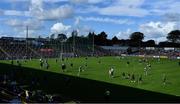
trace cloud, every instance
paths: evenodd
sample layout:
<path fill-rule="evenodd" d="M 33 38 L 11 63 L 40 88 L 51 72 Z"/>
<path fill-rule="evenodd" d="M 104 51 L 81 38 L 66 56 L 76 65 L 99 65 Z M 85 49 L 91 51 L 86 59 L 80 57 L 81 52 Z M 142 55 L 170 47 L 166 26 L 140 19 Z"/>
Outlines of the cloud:
<path fill-rule="evenodd" d="M 134 22 L 129 21 L 131 20 L 125 19 L 119 19 L 109 18 L 105 17 L 107 18 L 97 17 L 80 17 L 82 16 L 78 17 L 80 20 L 84 21 L 88 21 L 101 22 L 107 23 L 120 24 L 131 24 Z"/>
<path fill-rule="evenodd" d="M 59 6 L 58 8 L 54 8 L 48 9 L 47 10 L 43 9 L 43 1 L 41 0 L 32 0 L 31 2 L 30 11 L 31 15 L 35 17 L 40 20 L 57 20 L 71 17 L 73 14 L 73 10 L 71 6 L 67 5 Z"/>
<path fill-rule="evenodd" d="M 178 24 L 175 22 L 162 22 L 158 21 L 160 22 L 151 22 L 140 25 L 139 30 L 145 34 L 145 40 L 153 39 L 158 42 L 161 41 L 165 41 L 166 39 L 167 34 L 171 31 L 177 29 L 178 29 Z"/>
<path fill-rule="evenodd" d="M 162 15 L 164 19 L 164 21 L 172 21 L 177 22 L 175 21 L 180 21 L 180 13 L 167 13 L 163 15 Z"/>
<path fill-rule="evenodd" d="M 52 3 L 62 2 L 66 2 L 70 0 L 43 0 L 43 2 Z M 32 0 L 30 0 L 3 0 L 0 2 L 28 2 Z"/>
<path fill-rule="evenodd" d="M 118 32 L 118 33 L 114 35 L 120 39 L 129 39 L 130 34 L 133 32 L 131 29 L 126 29 L 128 30 Z"/>
<path fill-rule="evenodd" d="M 83 25 L 79 23 L 82 21 L 86 21 L 83 23 L 95 22 L 104 23 L 108 25 L 108 23 L 113 24 L 119 25 L 123 24 L 130 25 L 133 29 L 138 31 L 142 30 L 146 35 L 145 39 L 152 39 L 161 40 L 165 39 L 167 32 L 173 29 L 180 29 L 180 13 L 179 9 L 180 1 L 178 0 L 155 0 L 151 1 L 147 0 L 2 0 L 0 3 L 5 6 L 10 5 L 3 9 L 0 9 L 0 14 L 2 17 L 1 19 L 8 17 L 7 19 L 12 16 L 15 18 L 8 21 L 6 21 L 6 25 L 13 27 L 18 31 L 25 27 L 25 25 L 29 25 L 29 28 L 33 31 L 37 30 L 42 29 L 42 25 L 48 26 L 49 23 L 42 21 L 52 21 L 63 20 L 67 18 L 74 19 L 73 16 L 80 15 L 79 17 L 75 18 L 74 24 L 70 24 L 75 28 L 79 28 L 79 34 L 86 34 L 80 31 L 90 31 L 92 27 L 89 27 L 88 24 Z M 129 33 L 132 30 L 128 29 L 120 32 L 116 35 L 123 38 L 129 38 Z M 139 28 L 135 23 L 137 20 L 137 24 L 142 23 Z M 152 21 L 154 22 L 143 23 L 143 21 Z M 17 7 L 20 5 L 24 5 L 27 7 Z M 160 22 L 155 22 L 154 20 L 158 20 Z M 110 30 L 105 31 L 114 31 L 114 29 Z M 18 20 L 19 16 L 22 20 Z M 32 19 L 26 19 L 30 17 Z M 129 28 L 128 26 L 123 28 Z M 94 31 L 99 31 L 98 29 Z M 47 23 L 48 24 L 43 24 L 43 23 Z"/>
<path fill-rule="evenodd" d="M 51 3 L 64 2 L 68 2 L 70 0 L 43 0 L 44 2 Z"/>
<path fill-rule="evenodd" d="M 141 7 L 143 5 L 144 1 L 145 0 L 114 0 L 110 2 L 105 1 L 103 2 L 101 0 L 98 2 L 100 2 L 107 5 L 100 6 L 102 5 L 90 5 L 83 8 L 78 8 L 77 12 L 80 13 L 89 13 L 93 12 L 97 13 L 101 15 L 116 16 L 126 16 L 143 17 L 149 15 L 150 13 L 149 11 Z M 107 3 L 104 3 L 105 2 Z"/>
<path fill-rule="evenodd" d="M 86 25 L 82 25 L 78 27 L 80 28 L 77 29 L 78 33 L 78 36 L 87 36 L 89 32 L 92 32 L 93 30 L 90 26 Z"/>
<path fill-rule="evenodd" d="M 107 4 L 103 6 L 99 5 L 94 6 L 90 5 L 84 8 L 78 8 L 80 9 L 76 12 L 82 13 L 86 13 L 95 12 L 101 15 L 118 16 L 130 16 L 141 17 L 149 15 L 149 11 L 141 7 L 143 5 L 144 1 L 145 0 L 114 0 L 110 2 L 104 1 L 103 3 L 103 0 L 100 0 L 96 3 L 98 3 L 102 2 L 100 3 Z M 107 3 L 104 3 L 105 2 Z"/>
<path fill-rule="evenodd" d="M 39 16 L 38 19 L 43 20 L 55 20 L 67 18 L 71 17 L 73 15 L 73 11 L 72 7 L 71 7 L 67 5 L 62 5 L 64 6 L 61 6 L 58 8 L 48 10 L 42 13 L 43 14 Z"/>
<path fill-rule="evenodd" d="M 81 21 L 82 18 L 80 16 L 75 18 L 74 27 L 73 26 L 74 30 L 77 30 L 78 32 L 78 36 L 84 36 L 88 35 L 88 33 L 93 31 L 93 30 L 90 26 L 86 25 L 82 25 L 81 23 L 82 19 Z M 71 31 L 73 31 L 72 29 Z"/>
<path fill-rule="evenodd" d="M 69 25 L 65 25 L 62 23 L 58 23 L 54 24 L 51 28 L 51 33 L 53 33 L 57 34 L 66 32 L 72 27 Z"/>
<path fill-rule="evenodd" d="M 15 16 L 29 16 L 29 12 L 28 11 L 24 11 L 10 10 L 4 10 L 3 13 L 4 15 Z"/>
<path fill-rule="evenodd" d="M 11 34 L 12 36 L 17 37 L 24 37 L 26 32 L 26 27 L 28 26 L 29 33 L 30 37 L 35 37 L 33 36 L 37 35 L 37 32 L 42 29 L 44 28 L 42 24 L 44 23 L 40 21 L 39 21 L 36 19 L 18 20 L 20 19 L 11 19 L 9 20 L 5 20 L 4 23 L 9 26 L 12 27 L 12 31 L 14 31 L 14 34 Z"/>
<path fill-rule="evenodd" d="M 87 6 L 89 7 L 78 7 L 75 12 L 78 13 L 82 13 L 80 14 L 84 13 L 83 14 L 95 13 L 99 13 L 97 12 L 101 9 L 99 7 L 92 5 Z"/>
<path fill-rule="evenodd" d="M 96 4 L 104 2 L 106 0 L 70 0 L 71 3 L 78 4 L 87 4 L 85 3 L 92 4 Z"/>
<path fill-rule="evenodd" d="M 127 7 L 134 8 L 140 7 L 142 4 L 143 6 L 144 0 L 114 0 L 117 2 L 114 2 L 114 5 L 118 5 L 122 6 L 122 5 Z"/>
<path fill-rule="evenodd" d="M 5 23 L 10 26 L 15 26 L 16 27 L 23 26 L 23 24 L 20 20 L 16 19 L 10 19 L 12 20 L 7 20 Z"/>
<path fill-rule="evenodd" d="M 43 28 L 42 23 L 44 22 L 41 22 L 35 19 L 20 20 L 16 19 L 9 19 L 11 20 L 7 20 L 6 19 L 5 24 L 14 28 L 18 30 L 18 29 L 22 29 L 21 30 L 26 28 L 27 25 L 29 28 L 29 30 L 39 30 Z"/>
<path fill-rule="evenodd" d="M 105 0 L 88 0 L 88 3 L 93 4 L 95 4 L 105 2 Z"/>
<path fill-rule="evenodd" d="M 44 11 L 43 8 L 43 1 L 41 0 L 31 0 L 31 2 L 29 7 L 29 11 L 31 15 L 31 16 L 36 17 L 37 17 L 41 16 Z"/>
<path fill-rule="evenodd" d="M 162 15 L 168 13 L 174 13 L 175 12 L 180 13 L 179 10 L 180 1 L 178 0 L 162 0 L 164 1 L 160 0 L 157 0 L 157 1 L 149 3 L 149 5 L 146 5 L 150 7 L 150 12 L 154 15 Z"/>
<path fill-rule="evenodd" d="M 19 2 L 28 2 L 30 0 L 1 0 L 1 2 L 8 2 L 12 3 Z"/>
<path fill-rule="evenodd" d="M 27 1 L 29 0 L 3 0 L 3 2 L 22 2 Z"/>
<path fill-rule="evenodd" d="M 100 0 L 101 1 L 97 1 L 102 4 L 100 5 L 87 5 L 82 7 L 78 7 L 76 11 L 76 12 L 81 13 L 92 13 L 90 12 L 101 14 L 99 15 L 117 16 L 129 16 L 138 17 L 155 16 L 159 16 L 163 15 L 167 13 L 180 13 L 179 9 L 180 1 L 176 0 L 159 0 L 155 1 L 141 0 L 108 0 L 104 1 Z M 83 0 L 78 0 L 76 1 L 82 2 Z M 85 3 L 88 3 L 88 0 L 84 0 L 87 2 Z M 170 5 L 167 5 L 168 4 Z"/>
<path fill-rule="evenodd" d="M 37 32 L 39 31 L 32 30 L 28 30 L 28 37 L 34 38 L 38 38 L 40 35 L 42 38 L 42 34 L 40 33 Z M 15 30 L 19 33 L 18 34 L 11 34 L 11 37 L 13 35 L 13 37 L 26 37 L 27 30 L 25 29 L 20 31 L 19 30 Z"/>
<path fill-rule="evenodd" d="M 48 9 L 43 7 L 43 3 L 45 2 L 52 3 L 63 1 L 66 1 L 64 0 L 57 0 L 53 1 L 53 0 L 52 1 L 48 0 L 30 0 L 29 11 L 24 11 L 20 10 L 22 11 L 14 10 L 5 10 L 3 11 L 1 10 L 0 12 L 2 11 L 2 13 L 2 14 L 0 13 L 2 15 L 3 14 L 4 15 L 23 16 L 35 18 L 41 20 L 57 20 L 71 17 L 72 16 L 74 11 L 73 12 L 73 8 L 69 5 L 64 5 L 60 6 L 57 8 L 48 8 Z M 22 0 L 16 0 L 13 2 L 18 2 Z"/>
<path fill-rule="evenodd" d="M 74 25 L 77 26 L 80 24 L 80 19 L 81 18 L 77 17 L 76 16 Z"/>
<path fill-rule="evenodd" d="M 4 15 L 4 11 L 0 9 L 0 15 Z"/>
<path fill-rule="evenodd" d="M 54 0 L 56 1 L 50 0 L 30 0 L 29 3 L 29 10 L 25 11 L 21 10 L 0 10 L 0 15 L 18 16 L 23 16 L 35 18 L 41 20 L 58 20 L 68 18 L 72 16 L 73 16 L 74 11 L 72 7 L 72 6 L 65 4 L 67 5 L 63 5 L 56 8 L 46 8 L 42 5 L 44 5 L 44 2 L 50 3 L 54 3 L 64 1 L 68 1 L 66 0 Z M 15 0 L 10 3 L 14 2 L 26 1 L 28 0 L 26 0 Z"/>
<path fill-rule="evenodd" d="M 111 6 L 107 7 L 98 9 L 100 10 L 96 12 L 98 12 L 102 15 L 106 15 L 121 16 L 128 16 L 141 17 L 149 15 L 148 11 L 144 9 L 140 8 L 132 8 L 125 6 Z"/>
<path fill-rule="evenodd" d="M 180 22 L 175 22 L 171 21 L 165 22 L 161 21 L 157 21 L 157 22 L 152 21 L 147 23 L 141 24 L 138 28 L 140 29 L 136 30 L 141 32 L 144 33 L 145 37 L 145 39 L 143 40 L 147 41 L 145 40 L 149 40 L 151 39 L 156 41 L 156 43 L 163 41 L 164 41 L 168 40 L 166 38 L 167 34 L 173 30 L 179 29 L 180 27 Z M 130 34 L 134 32 L 135 31 L 130 30 L 132 29 L 128 29 L 124 31 L 121 31 L 114 35 L 116 36 L 120 39 L 129 39 Z"/>
<path fill-rule="evenodd" d="M 67 16 L 67 18 L 72 16 L 74 11 L 78 13 L 88 13 L 93 12 L 97 13 L 101 15 L 120 16 L 127 16 L 142 17 L 150 15 L 163 15 L 167 13 L 171 13 L 175 12 L 176 13 L 180 13 L 179 10 L 180 1 L 176 0 L 159 0 L 155 1 L 139 0 L 4 0 L 1 2 L 12 2 L 10 3 L 17 2 L 25 2 L 29 4 L 30 3 L 30 10 L 25 12 L 30 12 L 32 16 L 38 17 L 43 20 L 52 20 L 66 18 Z M 61 6 L 57 8 L 48 8 L 48 9 L 43 7 L 43 3 L 50 3 L 50 5 L 52 4 L 59 3 L 61 2 L 65 2 L 66 6 Z M 28 13 L 24 13 L 19 11 L 11 11 L 9 10 L 7 14 L 10 15 L 16 15 L 20 16 Z M 82 6 L 77 6 L 71 5 L 71 3 L 78 4 L 86 4 Z M 99 3 L 101 5 L 91 5 L 93 4 L 97 4 Z M 64 14 L 62 15 L 58 15 L 62 13 Z M 171 5 L 166 5 L 169 4 Z M 68 3 L 68 7 L 67 5 Z"/>
<path fill-rule="evenodd" d="M 70 2 L 76 4 L 87 3 L 89 1 L 85 0 L 70 0 Z"/>

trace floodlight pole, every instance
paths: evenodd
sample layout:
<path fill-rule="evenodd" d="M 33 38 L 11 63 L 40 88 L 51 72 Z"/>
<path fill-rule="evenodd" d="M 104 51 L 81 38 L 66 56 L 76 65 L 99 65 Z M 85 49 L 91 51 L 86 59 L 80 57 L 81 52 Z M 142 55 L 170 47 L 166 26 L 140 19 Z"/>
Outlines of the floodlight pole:
<path fill-rule="evenodd" d="M 73 53 L 75 57 L 75 34 L 76 36 L 75 32 L 77 31 L 73 31 L 73 35 L 72 33 L 73 37 Z"/>
<path fill-rule="evenodd" d="M 27 56 L 28 44 L 28 26 L 26 26 L 26 58 Z"/>
<path fill-rule="evenodd" d="M 61 60 L 62 62 L 62 58 L 63 50 L 63 39 L 61 42 L 61 54 L 60 58 L 61 56 Z"/>
<path fill-rule="evenodd" d="M 26 40 L 28 37 L 28 26 L 26 26 Z"/>
<path fill-rule="evenodd" d="M 61 61 L 61 54 L 62 50 L 61 52 L 61 46 L 60 48 L 61 44 L 60 45 L 58 44 L 62 42 L 60 40 L 56 41 L 59 42 L 57 44 L 59 51 L 60 55 L 59 53 L 59 58 Z"/>
<path fill-rule="evenodd" d="M 141 52 L 140 41 L 138 42 L 139 44 L 138 43 L 139 48 L 139 56 Z"/>
<path fill-rule="evenodd" d="M 93 33 L 93 57 L 94 55 L 94 31 Z"/>

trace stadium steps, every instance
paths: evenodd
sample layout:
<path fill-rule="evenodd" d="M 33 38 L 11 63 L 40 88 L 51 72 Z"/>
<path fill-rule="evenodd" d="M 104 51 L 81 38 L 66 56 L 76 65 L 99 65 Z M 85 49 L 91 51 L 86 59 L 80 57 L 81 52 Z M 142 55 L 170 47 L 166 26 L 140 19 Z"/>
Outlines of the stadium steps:
<path fill-rule="evenodd" d="M 35 54 L 40 57 L 41 57 L 41 55 L 33 49 L 32 48 L 28 46 L 28 50 L 29 49 Z"/>
<path fill-rule="evenodd" d="M 18 93 L 13 92 L 9 90 L 7 89 L 9 88 L 0 87 L 0 100 L 4 101 L 2 102 L 11 103 L 24 103 L 25 104 L 27 102 L 25 96 L 23 95 L 20 96 L 20 98 L 18 98 Z M 29 103 L 33 103 L 36 102 L 29 99 L 28 101 Z M 25 92 L 25 89 L 21 88 L 22 91 Z M 33 92 L 28 92 L 31 93 Z"/>
<path fill-rule="evenodd" d="M 9 54 L 0 46 L 0 50 L 6 55 L 10 58 L 13 57 Z"/>

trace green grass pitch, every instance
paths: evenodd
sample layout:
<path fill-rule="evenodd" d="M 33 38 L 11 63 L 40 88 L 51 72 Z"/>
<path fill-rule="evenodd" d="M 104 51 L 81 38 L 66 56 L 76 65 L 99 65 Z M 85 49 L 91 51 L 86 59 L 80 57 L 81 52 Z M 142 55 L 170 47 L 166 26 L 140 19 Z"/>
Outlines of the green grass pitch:
<path fill-rule="evenodd" d="M 65 62 L 67 71 L 66 72 L 62 72 L 61 67 L 62 61 L 58 60 L 57 64 L 55 60 L 56 59 L 48 59 L 48 62 L 50 66 L 48 70 L 44 68 L 40 68 L 40 66 L 39 59 L 34 59 L 26 63 L 22 61 L 22 66 L 27 67 L 33 68 L 39 70 L 49 71 L 57 73 L 61 73 L 74 76 L 101 81 L 115 84 L 119 85 L 123 85 L 152 91 L 169 94 L 173 95 L 180 96 L 180 67 L 178 63 L 179 60 L 161 59 L 160 61 L 156 60 L 158 59 L 148 58 L 148 60 L 151 64 L 152 67 L 147 76 L 144 73 L 144 71 L 145 63 L 139 63 L 140 58 L 136 57 L 124 57 L 123 59 L 119 57 L 98 57 L 100 58 L 92 57 L 88 57 L 87 61 L 84 57 L 80 57 L 82 58 L 69 58 L 64 60 L 63 62 L 64 64 Z M 132 74 L 133 72 L 135 76 L 135 79 L 138 79 L 139 76 L 142 75 L 143 81 L 142 83 L 132 82 L 128 79 L 123 79 L 122 76 L 122 72 L 128 73 Z M 109 77 L 108 71 L 110 67 L 114 67 L 114 78 Z M 167 78 L 167 82 L 166 85 L 163 85 L 163 74 L 166 74 Z M 80 73 L 80 76 L 78 76 L 78 72 L 79 66 L 83 67 L 84 71 Z M 0 63 L 6 63 L 10 64 L 12 62 L 10 61 L 5 61 L 1 60 Z M 73 63 L 73 67 L 70 66 L 70 63 Z M 131 64 L 127 65 L 127 61 L 131 62 L 129 63 Z M 87 67 L 85 67 L 86 62 L 87 63 Z M 14 63 L 17 65 L 15 61 Z M 101 63 L 98 62 L 101 61 Z"/>

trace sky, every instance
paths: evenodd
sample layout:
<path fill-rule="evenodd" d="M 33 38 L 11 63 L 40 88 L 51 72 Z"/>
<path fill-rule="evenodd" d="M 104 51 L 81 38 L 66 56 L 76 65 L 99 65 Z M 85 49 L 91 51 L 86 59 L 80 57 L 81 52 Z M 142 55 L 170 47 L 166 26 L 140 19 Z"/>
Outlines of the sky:
<path fill-rule="evenodd" d="M 6 36 L 15 37 L 26 37 L 26 28 L 28 25 L 29 31 L 29 37 L 36 37 L 40 36 L 43 37 L 47 37 L 53 34 L 65 33 L 69 37 L 73 30 L 77 30 L 80 35 L 86 35 L 90 32 L 100 33 L 101 31 L 105 31 L 108 35 L 109 40 L 116 35 L 119 39 L 128 39 L 130 34 L 137 31 L 144 33 L 145 37 L 144 41 L 152 39 L 157 42 L 161 41 L 165 41 L 168 33 L 173 30 L 180 29 L 180 0 L 0 0 L 0 37 Z"/>

